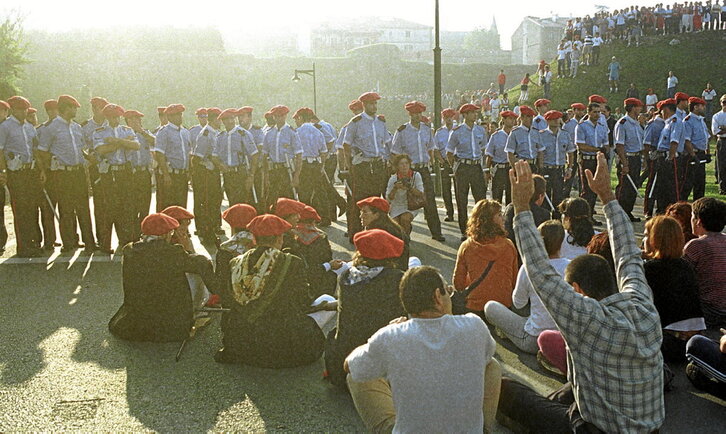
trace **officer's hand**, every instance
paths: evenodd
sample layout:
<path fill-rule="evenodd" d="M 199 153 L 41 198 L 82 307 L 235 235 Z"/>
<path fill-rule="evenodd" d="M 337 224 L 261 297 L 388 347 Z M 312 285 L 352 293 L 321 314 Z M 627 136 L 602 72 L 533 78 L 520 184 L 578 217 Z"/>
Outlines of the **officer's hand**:
<path fill-rule="evenodd" d="M 299 183 L 299 175 L 294 173 L 292 181 L 292 186 L 296 188 L 298 187 Z"/>
<path fill-rule="evenodd" d="M 487 181 L 487 182 L 491 182 L 492 178 L 492 176 L 491 172 L 487 172 L 485 173 L 485 177 Z"/>
<path fill-rule="evenodd" d="M 337 270 L 341 268 L 344 263 L 345 262 L 339 259 L 335 259 L 331 261 L 330 260 L 329 264 L 332 270 Z"/>
<path fill-rule="evenodd" d="M 47 180 L 47 175 L 45 171 L 43 170 L 41 170 L 39 174 L 39 179 L 41 183 L 41 184 L 45 184 Z"/>
<path fill-rule="evenodd" d="M 623 176 L 628 175 L 629 173 L 629 166 L 627 165 L 621 165 L 621 172 Z"/>
<path fill-rule="evenodd" d="M 164 185 L 166 188 L 170 188 L 172 183 L 171 176 L 167 173 L 163 175 L 163 181 Z"/>

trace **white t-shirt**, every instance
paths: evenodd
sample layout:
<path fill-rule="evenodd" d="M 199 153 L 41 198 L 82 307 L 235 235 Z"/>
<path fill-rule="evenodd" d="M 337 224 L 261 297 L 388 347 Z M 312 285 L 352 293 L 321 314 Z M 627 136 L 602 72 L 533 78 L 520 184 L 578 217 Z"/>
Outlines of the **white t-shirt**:
<path fill-rule="evenodd" d="M 516 308 L 522 308 L 530 301 L 530 315 L 524 326 L 524 331 L 532 336 L 538 336 L 542 331 L 549 330 L 556 330 L 557 327 L 550 314 L 548 313 L 541 300 L 535 291 L 524 266 L 521 266 L 519 270 L 514 290 L 512 296 L 513 303 Z M 549 259 L 550 263 L 561 276 L 564 276 L 565 269 L 570 262 L 568 258 L 558 258 L 554 259 Z"/>
<path fill-rule="evenodd" d="M 676 76 L 669 76 L 667 80 L 667 87 L 670 88 L 674 87 L 678 84 L 678 80 Z"/>
<path fill-rule="evenodd" d="M 595 37 L 591 40 L 593 41 L 593 47 L 602 45 L 603 41 L 603 39 L 602 38 L 598 36 L 599 37 Z"/>
<path fill-rule="evenodd" d="M 646 95 L 645 100 L 647 106 L 655 106 L 658 100 L 656 94 L 648 94 L 650 95 Z"/>
<path fill-rule="evenodd" d="M 587 248 L 585 247 L 569 243 L 567 238 L 570 238 L 569 232 L 565 229 L 565 236 L 561 246 L 560 255 L 562 258 L 566 258 L 570 260 L 574 259 L 578 256 L 585 254 L 587 254 Z"/>
<path fill-rule="evenodd" d="M 387 379 L 391 386 L 396 414 L 394 433 L 412 432 L 481 433 L 484 425 L 482 405 L 485 367 L 495 352 L 496 344 L 482 320 L 474 314 L 448 315 L 433 319 L 414 318 L 403 323 L 390 325 L 382 328 L 371 337 L 366 344 L 353 351 L 347 359 L 352 379 L 358 383 L 383 377 Z"/>

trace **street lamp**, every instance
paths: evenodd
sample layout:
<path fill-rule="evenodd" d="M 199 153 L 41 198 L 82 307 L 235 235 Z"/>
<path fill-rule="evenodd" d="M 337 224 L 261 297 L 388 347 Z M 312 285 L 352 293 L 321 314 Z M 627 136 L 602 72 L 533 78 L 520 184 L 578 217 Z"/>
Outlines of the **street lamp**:
<path fill-rule="evenodd" d="M 316 79 L 316 74 L 315 63 L 313 63 L 311 70 L 305 70 L 295 69 L 294 74 L 292 81 L 296 83 L 301 80 L 299 74 L 304 74 L 312 76 L 313 80 L 314 105 L 314 110 L 317 115 L 317 102 Z"/>
<path fill-rule="evenodd" d="M 440 38 L 439 15 L 439 0 L 435 0 L 435 37 L 434 58 L 434 111 L 433 116 L 434 124 L 434 128 L 437 129 L 441 126 L 441 116 L 440 114 L 442 107 L 441 95 L 442 91 L 442 76 Z"/>

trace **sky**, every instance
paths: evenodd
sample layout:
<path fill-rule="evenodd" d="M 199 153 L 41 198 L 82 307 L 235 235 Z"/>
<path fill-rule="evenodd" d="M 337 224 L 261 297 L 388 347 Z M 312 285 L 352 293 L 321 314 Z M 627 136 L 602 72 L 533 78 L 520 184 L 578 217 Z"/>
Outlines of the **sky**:
<path fill-rule="evenodd" d="M 315 0 L 304 2 L 297 0 L 250 1 L 246 0 L 221 0 L 212 2 L 181 0 L 126 0 L 114 2 L 105 2 L 97 0 L 72 0 L 68 1 L 48 0 L 3 0 L 0 11 L 4 13 L 10 10 L 20 11 L 26 17 L 25 28 L 55 31 L 77 28 L 89 29 L 137 25 L 146 25 L 216 27 L 225 35 L 239 34 L 240 27 L 259 35 L 289 31 L 307 34 L 317 23 L 343 17 L 369 16 L 396 17 L 434 26 L 434 0 Z M 494 16 L 501 36 L 502 48 L 509 49 L 511 35 L 525 16 L 549 17 L 555 15 L 564 17 L 592 14 L 597 4 L 606 4 L 611 10 L 635 4 L 651 6 L 655 1 L 640 2 L 632 0 L 582 0 L 577 2 L 557 0 L 552 1 L 534 0 L 500 1 L 468 0 L 440 0 L 440 21 L 442 30 L 463 31 L 489 27 Z"/>

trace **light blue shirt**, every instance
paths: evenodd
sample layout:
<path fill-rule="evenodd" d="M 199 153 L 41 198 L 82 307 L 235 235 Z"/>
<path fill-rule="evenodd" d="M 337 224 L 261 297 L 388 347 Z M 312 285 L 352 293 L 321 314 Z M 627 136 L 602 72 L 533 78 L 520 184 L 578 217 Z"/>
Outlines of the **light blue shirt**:
<path fill-rule="evenodd" d="M 509 135 L 502 128 L 493 133 L 490 138 L 485 149 L 485 155 L 492 157 L 492 161 L 497 164 L 507 163 L 508 159 L 507 157 L 506 146 Z"/>
<path fill-rule="evenodd" d="M 209 124 L 199 130 L 196 137 L 193 141 L 193 145 L 191 155 L 207 160 L 213 153 L 216 145 L 216 141 L 219 131 L 217 130 Z"/>
<path fill-rule="evenodd" d="M 321 120 L 316 124 L 313 125 L 317 127 L 320 126 L 319 130 L 323 133 L 325 140 L 326 145 L 328 143 L 335 142 L 336 138 L 336 134 L 335 129 L 331 124 L 323 120 Z"/>
<path fill-rule="evenodd" d="M 435 150 L 431 128 L 422 122 L 420 123 L 418 128 L 414 127 L 409 121 L 397 129 L 396 133 L 394 134 L 391 151 L 394 154 L 405 154 L 409 156 L 413 164 L 428 164 L 430 161 L 429 151 Z"/>
<path fill-rule="evenodd" d="M 102 123 L 98 123 L 92 118 L 90 118 L 81 125 L 82 127 L 84 139 L 84 149 L 92 150 L 94 149 L 93 142 L 93 135 L 97 129 L 108 124 L 105 119 Z"/>
<path fill-rule="evenodd" d="M 347 127 L 344 143 L 350 145 L 353 153 L 360 152 L 364 158 L 368 158 L 385 157 L 387 152 L 386 147 L 390 145 L 390 136 L 386 128 L 385 122 L 378 116 L 372 117 L 364 112 L 352 118 Z"/>
<path fill-rule="evenodd" d="M 216 143 L 212 155 L 218 158 L 225 165 L 229 167 L 237 167 L 248 162 L 247 158 L 257 154 L 258 150 L 251 137 L 246 134 L 246 130 L 236 127 L 231 132 L 223 131 L 216 136 Z"/>
<path fill-rule="evenodd" d="M 548 123 L 545 119 L 541 114 L 538 114 L 538 115 L 534 117 L 532 122 L 531 129 L 536 131 L 537 132 L 544 130 L 548 128 Z"/>
<path fill-rule="evenodd" d="M 151 163 L 152 161 L 150 145 L 145 136 L 140 133 L 135 133 L 136 139 L 140 143 L 140 148 L 137 150 L 126 150 L 126 159 L 130 162 L 133 167 L 151 167 Z"/>
<path fill-rule="evenodd" d="M 694 148 L 701 151 L 706 151 L 708 142 L 710 135 L 704 121 L 704 117 L 698 115 L 693 112 L 684 118 L 683 127 L 684 132 L 683 134 L 684 140 L 690 140 Z"/>
<path fill-rule="evenodd" d="M 302 158 L 318 158 L 327 152 L 327 140 L 322 127 L 319 129 L 311 123 L 305 123 L 296 129 L 297 134 L 299 138 L 302 149 Z M 331 141 L 334 140 L 331 136 Z"/>
<path fill-rule="evenodd" d="M 599 140 L 598 133 L 598 128 L 589 120 L 584 120 L 576 127 L 575 140 L 576 144 L 585 144 L 592 147 L 598 148 L 602 148 L 603 144 L 601 140 Z M 585 155 L 595 155 L 597 152 L 578 151 Z"/>
<path fill-rule="evenodd" d="M 686 111 L 679 108 L 676 108 L 676 110 L 675 114 L 679 121 L 683 121 L 687 115 L 688 114 Z"/>
<path fill-rule="evenodd" d="M 654 118 L 646 124 L 644 135 L 644 145 L 649 145 L 657 147 L 660 137 L 661 132 L 665 126 L 665 120 L 659 116 Z"/>
<path fill-rule="evenodd" d="M 516 158 L 528 160 L 536 158 L 536 150 L 531 140 L 530 129 L 522 125 L 520 125 L 513 128 L 508 137 L 507 143 L 505 148 L 506 152 L 515 154 Z"/>
<path fill-rule="evenodd" d="M 451 131 L 445 126 L 441 126 L 436 132 L 434 136 L 434 140 L 436 147 L 439 151 L 442 157 L 446 157 L 446 149 Z"/>
<path fill-rule="evenodd" d="M 181 170 L 188 170 L 189 166 L 189 157 L 191 150 L 191 141 L 189 131 L 185 128 L 169 123 L 160 129 L 156 136 L 156 142 L 154 151 L 166 156 L 167 162 L 172 169 Z"/>
<path fill-rule="evenodd" d="M 481 158 L 488 139 L 486 132 L 482 126 L 474 124 L 472 129 L 465 122 L 452 129 L 446 150 L 461 159 L 470 159 L 477 160 Z"/>
<path fill-rule="evenodd" d="M 263 147 L 263 153 L 267 155 L 273 163 L 286 163 L 288 159 L 292 161 L 297 154 L 302 154 L 303 152 L 298 135 L 289 125 L 285 124 L 280 130 L 277 126 L 272 127 L 266 132 Z"/>
<path fill-rule="evenodd" d="M 625 153 L 641 152 L 643 149 L 644 131 L 639 122 L 631 117 L 627 115 L 616 122 L 614 129 L 614 145 L 623 145 Z"/>
<path fill-rule="evenodd" d="M 264 141 L 265 131 L 261 127 L 252 125 L 248 131 L 252 134 L 254 142 L 256 145 L 260 146 L 262 145 Z"/>
<path fill-rule="evenodd" d="M 579 123 L 574 117 L 570 119 L 562 126 L 562 130 L 563 129 L 569 133 L 573 144 L 575 144 L 575 132 L 576 128 Z"/>
<path fill-rule="evenodd" d="M 347 124 L 342 127 L 341 126 L 340 132 L 335 142 L 335 149 L 344 149 L 344 141 L 346 134 L 347 128 Z"/>
<path fill-rule="evenodd" d="M 114 128 L 107 124 L 99 128 L 93 133 L 93 146 L 94 150 L 105 144 L 105 139 L 111 137 L 121 139 L 136 140 L 136 136 L 134 132 L 130 127 L 122 125 L 118 125 Z M 120 148 L 112 152 L 102 154 L 98 153 L 99 157 L 112 165 L 121 165 L 127 162 L 125 149 L 121 146 Z"/>
<path fill-rule="evenodd" d="M 75 166 L 84 163 L 83 151 L 84 145 L 84 136 L 83 131 L 80 125 L 72 120 L 68 122 L 58 115 L 47 127 L 38 148 L 39 150 L 48 152 L 57 159 L 59 163 L 65 166 Z"/>
<path fill-rule="evenodd" d="M 19 120 L 13 116 L 9 116 L 4 122 L 0 123 L 0 151 L 3 151 L 6 161 L 15 158 L 20 157 L 22 164 L 27 164 L 32 163 L 33 159 L 34 139 L 36 139 L 36 130 L 30 123 L 26 121 L 21 124 Z M 5 204 L 0 204 L 1 207 Z"/>
<path fill-rule="evenodd" d="M 556 134 L 548 128 L 540 132 L 539 138 L 540 142 L 538 143 L 542 149 L 543 153 L 543 164 L 551 166 L 565 166 L 567 154 L 575 151 L 576 148 L 568 132 L 560 128 Z"/>
<path fill-rule="evenodd" d="M 677 142 L 678 146 L 676 150 L 679 153 L 683 152 L 684 145 L 683 134 L 683 122 L 678 121 L 676 113 L 665 121 L 665 126 L 661 133 L 657 148 L 658 151 L 668 151 L 672 142 Z"/>
<path fill-rule="evenodd" d="M 194 149 L 196 144 L 196 141 L 203 128 L 205 128 L 200 125 L 200 123 L 189 128 L 190 137 L 191 141 L 191 145 L 192 149 Z"/>

